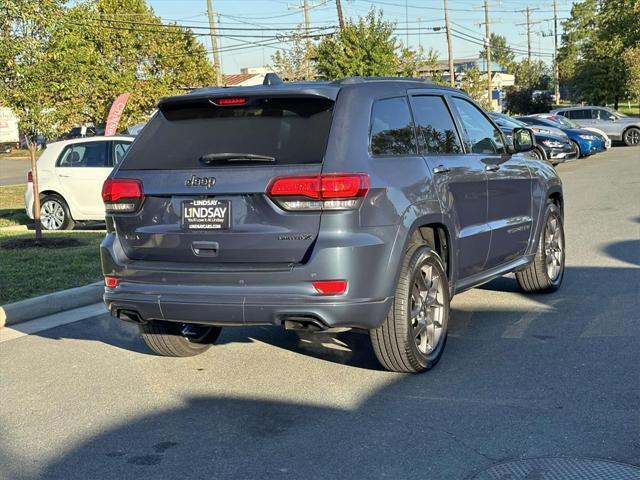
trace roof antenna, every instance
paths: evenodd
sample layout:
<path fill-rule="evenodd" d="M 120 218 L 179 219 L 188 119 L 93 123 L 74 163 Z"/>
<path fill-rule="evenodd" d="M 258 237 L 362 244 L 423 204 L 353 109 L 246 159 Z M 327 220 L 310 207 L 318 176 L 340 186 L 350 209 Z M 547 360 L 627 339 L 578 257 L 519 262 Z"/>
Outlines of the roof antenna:
<path fill-rule="evenodd" d="M 267 85 L 267 86 L 279 84 L 283 83 L 282 79 L 275 73 L 267 73 L 264 78 L 263 83 L 263 85 Z"/>

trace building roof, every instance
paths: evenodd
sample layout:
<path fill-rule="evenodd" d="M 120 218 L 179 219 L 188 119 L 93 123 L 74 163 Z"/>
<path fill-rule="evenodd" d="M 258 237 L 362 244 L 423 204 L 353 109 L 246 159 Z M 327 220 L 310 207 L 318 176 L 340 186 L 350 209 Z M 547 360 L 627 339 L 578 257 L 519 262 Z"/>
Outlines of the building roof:
<path fill-rule="evenodd" d="M 237 74 L 227 74 L 223 75 L 223 81 L 226 86 L 232 86 L 239 85 L 248 80 L 261 75 L 257 73 L 241 73 Z"/>

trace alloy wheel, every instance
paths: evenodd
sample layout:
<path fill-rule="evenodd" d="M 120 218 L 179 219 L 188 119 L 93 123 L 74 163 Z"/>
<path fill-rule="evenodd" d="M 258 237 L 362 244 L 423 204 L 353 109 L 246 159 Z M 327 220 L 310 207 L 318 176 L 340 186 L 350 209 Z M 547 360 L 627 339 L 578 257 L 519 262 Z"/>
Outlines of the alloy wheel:
<path fill-rule="evenodd" d="M 562 231 L 559 220 L 555 215 L 551 215 L 547 220 L 545 228 L 544 241 L 545 261 L 548 278 L 553 282 L 560 276 L 564 265 L 564 241 Z"/>
<path fill-rule="evenodd" d="M 437 347 L 441 339 L 443 331 L 444 311 L 443 294 L 444 283 L 433 267 L 429 265 L 424 265 L 415 272 L 411 296 L 411 307 L 410 314 L 413 338 L 418 349 L 422 354 L 428 355 Z"/>
<path fill-rule="evenodd" d="M 59 230 L 65 222 L 65 211 L 63 206 L 56 200 L 47 200 L 41 207 L 40 215 L 41 224 L 48 230 Z"/>
<path fill-rule="evenodd" d="M 625 134 L 625 143 L 628 145 L 636 145 L 640 144 L 640 131 L 639 129 L 631 128 Z"/>

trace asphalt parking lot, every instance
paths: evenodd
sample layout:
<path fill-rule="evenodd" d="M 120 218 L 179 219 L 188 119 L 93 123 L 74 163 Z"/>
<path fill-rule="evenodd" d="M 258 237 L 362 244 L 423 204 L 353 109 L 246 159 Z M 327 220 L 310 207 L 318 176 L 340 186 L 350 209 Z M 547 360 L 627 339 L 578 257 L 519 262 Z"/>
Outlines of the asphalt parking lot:
<path fill-rule="evenodd" d="M 136 328 L 103 315 L 0 343 L 0 478 L 12 479 L 307 478 L 376 478 L 465 479 L 496 463 L 512 459 L 552 456 L 599 458 L 640 466 L 640 148 L 617 147 L 605 153 L 558 167 L 565 186 L 567 254 L 565 285 L 553 295 L 521 294 L 513 278 L 505 277 L 454 298 L 449 340 L 440 365 L 424 375 L 412 376 L 384 372 L 377 366 L 366 337 L 355 333 L 302 335 L 271 328 L 228 329 L 217 346 L 197 358 L 171 359 L 152 356 L 136 336 Z"/>
<path fill-rule="evenodd" d="M 22 184 L 26 184 L 28 172 L 31 168 L 30 160 L 17 158 L 15 159 L 0 159 L 0 186 L 7 185 Z"/>

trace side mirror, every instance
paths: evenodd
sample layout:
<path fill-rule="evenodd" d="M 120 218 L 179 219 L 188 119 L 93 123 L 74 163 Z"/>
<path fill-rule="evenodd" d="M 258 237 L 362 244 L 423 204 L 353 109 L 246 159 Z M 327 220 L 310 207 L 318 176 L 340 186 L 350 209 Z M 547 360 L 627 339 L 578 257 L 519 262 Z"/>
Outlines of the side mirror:
<path fill-rule="evenodd" d="M 535 138 L 533 133 L 530 129 L 521 127 L 522 128 L 513 128 L 513 147 L 516 152 L 526 152 L 532 150 L 535 146 Z"/>
<path fill-rule="evenodd" d="M 615 121 L 616 119 L 616 117 L 612 115 L 610 115 L 609 118 L 610 121 Z"/>

